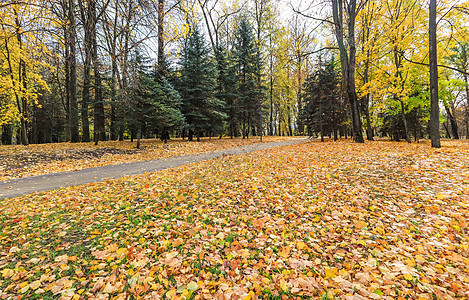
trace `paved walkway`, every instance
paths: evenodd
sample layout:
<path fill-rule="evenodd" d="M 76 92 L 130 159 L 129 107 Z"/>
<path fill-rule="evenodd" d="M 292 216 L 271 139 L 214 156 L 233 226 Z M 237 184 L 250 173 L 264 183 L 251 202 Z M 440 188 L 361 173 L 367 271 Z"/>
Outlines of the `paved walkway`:
<path fill-rule="evenodd" d="M 229 148 L 224 150 L 206 153 L 173 157 L 163 159 L 119 164 L 85 169 L 77 171 L 55 173 L 9 180 L 5 181 L 0 181 L 0 198 L 10 198 L 34 192 L 44 191 L 56 189 L 68 186 L 77 185 L 117 178 L 176 167 L 187 164 L 195 163 L 228 155 L 234 155 L 278 147 L 308 142 L 308 139 L 299 138 L 299 139 L 265 143 L 258 143 L 239 147 Z"/>

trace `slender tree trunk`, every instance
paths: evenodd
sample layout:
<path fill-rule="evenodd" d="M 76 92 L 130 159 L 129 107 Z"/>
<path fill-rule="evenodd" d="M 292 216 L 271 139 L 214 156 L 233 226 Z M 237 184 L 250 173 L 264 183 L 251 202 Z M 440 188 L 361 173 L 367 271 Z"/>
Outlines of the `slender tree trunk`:
<path fill-rule="evenodd" d="M 450 120 L 451 128 L 452 138 L 455 139 L 459 139 L 458 129 L 457 122 L 454 116 L 449 107 L 445 106 L 444 105 L 448 118 L 449 122 Z"/>
<path fill-rule="evenodd" d="M 13 132 L 12 125 L 10 124 L 3 124 L 2 127 L 1 143 L 4 145 L 11 145 L 12 143 Z"/>
<path fill-rule="evenodd" d="M 94 134 L 97 136 L 96 141 L 103 141 L 106 139 L 105 124 L 104 106 L 102 94 L 102 86 L 100 74 L 100 66 L 98 58 L 98 49 L 96 38 L 96 30 L 93 35 L 93 59 L 95 87 L 94 113 Z"/>
<path fill-rule="evenodd" d="M 322 100 L 320 96 L 319 98 L 319 121 L 321 136 L 321 142 L 324 142 L 324 136 L 325 134 L 323 126 L 323 117 L 322 104 Z"/>
<path fill-rule="evenodd" d="M 164 0 L 158 0 L 158 42 L 157 55 L 158 71 L 160 75 L 164 75 L 165 68 L 164 51 Z"/>
<path fill-rule="evenodd" d="M 446 138 L 451 138 L 451 135 L 447 125 L 447 121 L 445 122 L 443 122 L 443 126 L 445 130 L 446 134 Z"/>
<path fill-rule="evenodd" d="M 394 54 L 394 60 L 396 71 L 395 76 L 396 80 L 399 79 L 401 80 L 401 90 L 405 89 L 404 88 L 404 81 L 401 70 L 402 64 L 401 62 L 402 60 L 400 53 L 402 53 L 397 49 L 397 45 L 396 45 L 393 50 Z M 404 124 L 405 138 L 408 143 L 411 143 L 410 133 L 409 132 L 408 125 L 405 113 L 405 105 L 403 101 L 399 96 L 395 94 L 394 96 L 395 100 L 398 100 L 400 104 L 400 112 L 403 123 Z M 393 86 L 397 89 L 397 83 Z"/>
<path fill-rule="evenodd" d="M 137 134 L 137 143 L 136 148 L 139 149 L 140 149 L 140 144 L 142 132 L 141 126 L 139 124 Z"/>
<path fill-rule="evenodd" d="M 270 104 L 270 110 L 269 135 L 273 136 L 274 132 L 273 115 L 274 114 L 273 109 L 274 109 L 273 102 L 273 55 L 271 51 L 270 58 L 270 92 L 269 96 Z M 270 34 L 270 42 L 272 45 L 272 38 Z"/>
<path fill-rule="evenodd" d="M 76 55 L 76 35 L 75 12 L 75 7 L 74 0 L 69 0 L 69 15 L 68 13 L 69 26 L 68 31 L 69 29 L 69 55 L 68 59 L 70 76 L 69 74 L 69 82 L 70 104 L 69 108 L 70 114 L 70 138 L 71 142 L 79 142 L 79 126 L 78 122 L 79 118 L 78 113 L 77 88 L 77 78 Z"/>
<path fill-rule="evenodd" d="M 362 99 L 363 111 L 365 115 L 366 125 L 366 130 L 367 140 L 371 141 L 375 140 L 373 138 L 373 131 L 371 125 L 370 115 L 369 108 L 369 103 L 370 95 L 369 93 L 362 97 Z M 370 55 L 368 50 L 367 55 L 367 59 L 365 63 L 364 77 L 363 80 L 364 84 L 367 84 L 369 81 L 369 65 Z"/>
<path fill-rule="evenodd" d="M 64 72 L 65 70 L 65 102 L 64 109 L 65 107 L 66 127 L 66 141 L 71 141 L 71 127 L 70 104 L 70 41 L 69 43 L 70 35 L 70 24 L 63 26 L 64 33 L 65 61 Z M 64 6 L 65 13 L 69 12 L 68 0 L 66 0 Z"/>
<path fill-rule="evenodd" d="M 29 142 L 27 132 L 28 107 L 27 99 L 24 94 L 25 94 L 27 90 L 26 71 L 26 65 L 23 59 L 20 58 L 18 69 L 18 79 L 20 87 L 23 89 L 23 94 L 20 98 L 17 92 L 15 92 L 18 108 L 22 107 L 19 110 L 21 121 L 21 143 L 24 145 L 29 145 Z M 18 43 L 20 50 L 23 50 L 22 43 L 22 36 L 20 31 L 21 25 L 19 19 L 18 13 L 16 9 L 14 9 L 15 18 L 16 26 L 16 35 Z M 10 68 L 11 74 L 13 77 L 12 69 L 10 63 Z"/>
<path fill-rule="evenodd" d="M 273 113 L 274 108 L 273 101 L 273 77 L 271 77 L 270 80 L 270 96 L 269 94 L 270 100 L 270 122 L 269 135 L 273 136 L 274 134 L 274 122 L 273 118 L 274 112 Z"/>
<path fill-rule="evenodd" d="M 81 107 L 82 129 L 82 142 L 90 142 L 89 117 L 90 89 L 91 83 L 91 70 L 92 48 L 92 41 L 91 37 L 92 33 L 92 26 L 90 18 L 90 8 L 88 7 L 86 12 L 82 12 L 82 20 L 85 25 L 84 28 L 84 48 L 85 56 L 83 68 L 84 68 L 83 80 L 82 99 Z"/>
<path fill-rule="evenodd" d="M 401 110 L 400 111 L 403 123 L 404 124 L 405 138 L 408 143 L 411 143 L 410 133 L 409 132 L 407 120 L 405 116 L 405 107 L 404 103 L 400 98 L 399 100 L 401 108 Z"/>
<path fill-rule="evenodd" d="M 436 35 L 437 27 L 436 18 L 437 4 L 436 0 L 430 0 L 429 9 L 429 52 L 430 74 L 430 87 L 431 101 L 430 124 L 430 128 L 431 146 L 437 148 L 441 147 L 439 127 L 439 110 L 438 87 L 438 78 L 437 55 L 437 46 Z"/>
<path fill-rule="evenodd" d="M 297 98 L 298 112 L 298 116 L 299 116 L 303 107 L 303 105 L 301 95 L 302 87 L 301 82 L 302 76 L 301 78 L 302 66 L 302 61 L 301 57 L 302 57 L 300 53 L 297 53 L 298 59 L 298 63 L 297 90 Z M 299 135 L 304 135 L 304 125 L 297 121 L 298 125 L 298 131 Z"/>
<path fill-rule="evenodd" d="M 469 139 L 469 83 L 468 76 L 466 75 L 464 75 L 465 87 L 466 96 L 465 115 L 466 133 L 466 139 Z"/>

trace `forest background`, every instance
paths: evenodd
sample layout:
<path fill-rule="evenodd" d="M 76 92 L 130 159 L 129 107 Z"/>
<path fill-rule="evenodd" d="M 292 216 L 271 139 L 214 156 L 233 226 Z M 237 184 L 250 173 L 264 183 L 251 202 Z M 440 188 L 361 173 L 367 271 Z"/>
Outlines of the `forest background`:
<path fill-rule="evenodd" d="M 391 0 L 337 2 L 279 2 L 271 0 L 179 0 L 52 0 L 4 1 L 0 6 L 0 127 L 2 144 L 23 144 L 71 141 L 80 142 L 157 137 L 165 140 L 171 137 L 196 138 L 203 136 L 299 135 L 354 136 L 355 141 L 364 128 L 366 138 L 388 136 L 395 140 L 428 138 L 430 131 L 429 13 L 427 1 Z M 438 86 L 441 129 L 443 136 L 450 138 L 469 137 L 469 25 L 468 1 L 438 1 L 437 6 L 437 54 L 439 69 Z M 350 68 L 344 70 L 344 59 Z"/>

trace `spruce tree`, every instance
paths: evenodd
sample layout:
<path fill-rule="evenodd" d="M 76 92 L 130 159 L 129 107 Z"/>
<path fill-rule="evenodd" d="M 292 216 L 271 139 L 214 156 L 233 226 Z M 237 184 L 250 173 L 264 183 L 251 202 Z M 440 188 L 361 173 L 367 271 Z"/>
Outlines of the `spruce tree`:
<path fill-rule="evenodd" d="M 226 118 L 226 123 L 228 134 L 232 138 L 238 135 L 238 128 L 235 103 L 237 95 L 237 86 L 236 73 L 228 53 L 227 49 L 219 45 L 216 52 L 216 57 L 218 73 L 217 84 L 217 89 L 216 96 L 224 103 Z"/>
<path fill-rule="evenodd" d="M 258 118 L 260 111 L 263 98 L 263 93 L 261 83 L 261 72 L 262 64 L 259 50 L 257 47 L 251 25 L 243 18 L 240 23 L 235 36 L 235 41 L 233 47 L 232 56 L 237 78 L 237 98 L 234 104 L 239 109 L 238 113 L 238 117 L 241 122 L 243 138 L 248 138 L 250 129 L 256 130 L 258 124 Z"/>
<path fill-rule="evenodd" d="M 182 98 L 165 77 L 161 76 L 160 80 L 155 80 L 155 76 L 145 76 L 145 86 L 148 91 L 148 95 L 145 99 L 145 113 L 146 121 L 148 122 L 147 127 L 160 134 L 161 139 L 166 143 L 169 136 L 169 131 L 181 129 L 184 124 L 184 117 L 181 111 L 182 102 Z"/>
<path fill-rule="evenodd" d="M 181 112 L 182 100 L 179 94 L 165 78 L 161 76 L 157 76 L 153 73 L 148 72 L 148 68 L 145 64 L 146 60 L 137 53 L 134 64 L 134 75 L 130 85 L 128 101 L 127 115 L 129 128 L 133 133 L 137 132 L 139 139 L 143 133 L 154 132 L 160 134 L 165 143 L 169 136 L 168 131 L 182 128 L 184 121 L 184 117 Z"/>
<path fill-rule="evenodd" d="M 193 26 L 193 31 L 184 44 L 181 63 L 182 66 L 179 84 L 179 90 L 183 100 L 183 111 L 189 131 L 189 140 L 193 140 L 193 133 L 197 136 L 198 142 L 203 132 L 210 133 L 223 124 L 223 121 L 226 116 L 224 112 L 224 103 L 216 97 L 217 91 L 217 78 L 218 74 L 214 58 L 211 56 L 209 48 L 206 43 L 197 26 Z"/>
<path fill-rule="evenodd" d="M 307 125 L 310 132 L 320 133 L 322 142 L 324 140 L 324 136 L 333 134 L 336 141 L 338 137 L 338 130 L 344 123 L 347 113 L 347 108 L 346 103 L 342 97 L 339 89 L 340 83 L 340 78 L 333 58 L 324 64 L 319 66 L 318 70 L 308 77 L 304 85 L 303 92 L 304 105 L 300 115 L 301 122 Z"/>

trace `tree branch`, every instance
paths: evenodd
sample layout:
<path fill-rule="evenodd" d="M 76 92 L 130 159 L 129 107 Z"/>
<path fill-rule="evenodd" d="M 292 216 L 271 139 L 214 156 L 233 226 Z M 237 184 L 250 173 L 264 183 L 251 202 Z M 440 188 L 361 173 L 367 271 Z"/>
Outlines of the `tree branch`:
<path fill-rule="evenodd" d="M 438 64 L 437 66 L 440 67 L 446 68 L 460 73 L 465 75 L 469 75 L 469 73 L 464 71 L 450 66 Z M 426 66 L 429 66 L 429 64 L 420 62 L 413 61 L 407 58 L 403 55 L 402 57 L 408 62 L 415 64 Z"/>
<path fill-rule="evenodd" d="M 293 6 L 291 6 L 292 10 L 296 13 L 307 18 L 309 18 L 317 21 L 329 23 L 329 24 L 333 25 L 335 24 L 331 21 L 326 19 L 317 18 L 309 15 L 307 15 L 300 11 L 295 9 Z"/>

